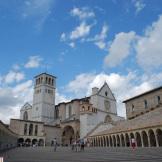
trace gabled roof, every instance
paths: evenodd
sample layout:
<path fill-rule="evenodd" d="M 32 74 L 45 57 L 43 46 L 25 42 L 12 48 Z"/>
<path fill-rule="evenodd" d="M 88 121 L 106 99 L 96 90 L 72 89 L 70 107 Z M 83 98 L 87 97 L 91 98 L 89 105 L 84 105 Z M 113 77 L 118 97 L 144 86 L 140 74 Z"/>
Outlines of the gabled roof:
<path fill-rule="evenodd" d="M 114 95 L 111 90 L 106 81 L 105 82 L 102 87 L 101 87 L 97 93 L 98 95 L 100 93 L 105 86 L 107 86 L 109 90 L 114 98 L 116 100 Z"/>
<path fill-rule="evenodd" d="M 21 110 L 31 109 L 32 107 L 32 105 L 27 102 L 21 107 Z"/>

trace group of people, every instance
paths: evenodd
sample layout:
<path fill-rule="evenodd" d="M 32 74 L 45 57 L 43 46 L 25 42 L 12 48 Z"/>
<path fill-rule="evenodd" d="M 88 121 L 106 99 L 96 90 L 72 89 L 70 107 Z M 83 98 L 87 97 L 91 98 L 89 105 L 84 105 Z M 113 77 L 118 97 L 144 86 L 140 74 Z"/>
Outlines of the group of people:
<path fill-rule="evenodd" d="M 82 151 L 84 151 L 85 143 L 84 144 L 84 139 L 79 139 L 81 140 L 77 140 L 72 143 L 72 150 L 77 152 Z"/>
<path fill-rule="evenodd" d="M 84 151 L 85 143 L 84 139 L 80 139 L 73 141 L 73 142 L 71 146 L 71 149 L 74 151 L 79 152 L 80 151 Z M 133 137 L 132 139 L 131 137 L 130 144 L 133 149 L 134 150 L 136 146 L 136 141 Z M 52 146 L 54 146 L 54 151 L 56 151 L 58 143 L 57 142 L 56 138 L 54 138 L 54 140 L 52 142 Z M 87 141 L 86 144 L 89 148 L 90 144 L 89 141 L 88 143 Z"/>

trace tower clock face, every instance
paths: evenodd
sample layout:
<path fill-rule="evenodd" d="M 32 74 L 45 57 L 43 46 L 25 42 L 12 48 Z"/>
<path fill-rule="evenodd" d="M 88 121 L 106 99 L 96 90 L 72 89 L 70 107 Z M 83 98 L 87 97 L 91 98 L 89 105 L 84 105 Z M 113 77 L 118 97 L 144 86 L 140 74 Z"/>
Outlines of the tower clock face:
<path fill-rule="evenodd" d="M 110 109 L 110 103 L 107 99 L 106 101 L 105 99 L 104 104 L 106 111 L 109 111 Z"/>

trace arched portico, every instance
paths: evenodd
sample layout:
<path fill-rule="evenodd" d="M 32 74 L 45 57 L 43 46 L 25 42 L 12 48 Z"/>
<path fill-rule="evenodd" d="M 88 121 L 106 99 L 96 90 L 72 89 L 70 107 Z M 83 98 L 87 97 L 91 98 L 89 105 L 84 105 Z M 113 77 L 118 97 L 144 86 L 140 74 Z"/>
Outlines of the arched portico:
<path fill-rule="evenodd" d="M 127 148 L 128 147 L 130 147 L 130 141 L 129 136 L 126 132 L 125 136 L 125 140 Z"/>
<path fill-rule="evenodd" d="M 124 135 L 123 134 L 119 135 L 121 136 L 121 146 L 124 147 L 125 145 Z"/>
<path fill-rule="evenodd" d="M 44 146 L 44 139 L 39 139 L 38 145 L 40 146 Z"/>
<path fill-rule="evenodd" d="M 148 144 L 148 137 L 146 132 L 144 131 L 142 131 L 143 146 L 146 147 L 150 146 Z"/>
<path fill-rule="evenodd" d="M 110 146 L 112 147 L 113 146 L 112 137 L 110 135 L 109 139 L 110 137 Z"/>
<path fill-rule="evenodd" d="M 116 143 L 117 147 L 120 147 L 120 138 L 118 134 L 117 133 L 116 139 L 117 143 L 116 141 L 117 145 Z"/>
<path fill-rule="evenodd" d="M 27 138 L 25 141 L 25 145 L 28 146 L 32 145 L 31 144 L 31 139 Z"/>
<path fill-rule="evenodd" d="M 156 132 L 157 139 L 159 147 L 160 146 L 162 146 L 162 130 L 161 129 L 157 129 Z"/>
<path fill-rule="evenodd" d="M 19 138 L 17 142 L 19 146 L 22 146 L 24 143 L 24 139 L 23 138 Z"/>
<path fill-rule="evenodd" d="M 33 139 L 32 141 L 32 145 L 34 145 L 38 143 L 37 139 Z"/>
<path fill-rule="evenodd" d="M 62 144 L 65 145 L 71 145 L 74 140 L 76 140 L 75 137 L 75 135 L 74 130 L 72 126 L 65 126 L 62 133 Z"/>
<path fill-rule="evenodd" d="M 115 148 L 116 146 L 116 139 L 114 134 L 113 136 L 113 144 Z"/>
<path fill-rule="evenodd" d="M 152 129 L 148 131 L 150 143 L 151 148 L 152 147 L 156 147 L 156 142 L 155 135 Z"/>
<path fill-rule="evenodd" d="M 105 145 L 109 146 L 109 138 L 110 137 L 106 136 L 106 142 L 107 144 Z"/>
<path fill-rule="evenodd" d="M 136 132 L 135 134 L 136 138 L 136 142 L 138 147 L 141 147 L 142 145 L 141 137 L 139 132 Z"/>

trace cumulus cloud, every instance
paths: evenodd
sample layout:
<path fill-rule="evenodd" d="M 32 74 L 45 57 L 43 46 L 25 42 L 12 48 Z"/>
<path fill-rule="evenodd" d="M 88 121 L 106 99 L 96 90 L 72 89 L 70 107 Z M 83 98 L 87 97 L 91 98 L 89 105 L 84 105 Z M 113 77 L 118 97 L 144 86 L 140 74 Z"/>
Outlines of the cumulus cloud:
<path fill-rule="evenodd" d="M 109 52 L 109 54 L 105 57 L 104 62 L 105 66 L 112 67 L 113 67 L 119 64 L 129 55 L 132 48 L 132 44 L 134 40 L 135 42 L 136 36 L 135 32 L 131 31 L 132 32 L 126 33 L 122 32 L 117 34 L 115 37 L 115 38 L 111 44 L 108 50 Z"/>
<path fill-rule="evenodd" d="M 39 67 L 41 62 L 43 59 L 39 56 L 32 56 L 30 57 L 29 58 L 29 59 L 27 63 L 25 64 L 25 68 L 35 68 Z"/>
<path fill-rule="evenodd" d="M 85 19 L 95 17 L 95 13 L 88 8 L 86 7 L 80 8 L 74 7 L 70 12 L 71 15 L 73 16 L 80 17 L 78 18 L 82 20 Z"/>
<path fill-rule="evenodd" d="M 24 73 L 20 72 L 12 71 L 13 70 L 9 71 L 5 76 L 4 75 L 2 80 L 5 81 L 3 82 L 8 84 L 11 83 L 18 82 L 24 79 L 25 77 Z"/>
<path fill-rule="evenodd" d="M 104 61 L 104 65 L 108 67 L 114 67 L 120 64 L 124 59 L 128 57 L 129 53 L 130 55 L 133 49 L 136 55 L 137 61 L 137 63 L 146 71 L 150 71 L 154 69 L 156 69 L 162 66 L 162 58 L 161 60 L 162 52 L 162 45 L 161 47 L 162 41 L 162 36 L 161 38 L 162 32 L 162 15 L 160 15 L 157 21 L 154 22 L 143 31 L 145 31 L 143 35 L 138 35 L 133 31 L 126 33 L 123 32 L 116 34 L 115 38 L 110 45 L 109 49 L 108 50 L 108 54 L 105 58 Z"/>
<path fill-rule="evenodd" d="M 152 25 L 147 28 L 146 28 L 144 36 L 141 36 L 138 41 L 135 48 L 137 53 L 137 60 L 140 66 L 146 70 L 148 69 L 157 68 L 161 66 L 162 64 L 162 36 L 161 38 L 162 32 L 162 14 L 159 18 L 158 21 L 154 22 Z"/>
<path fill-rule="evenodd" d="M 81 24 L 74 29 L 70 34 L 70 39 L 72 40 L 84 37 L 88 35 L 92 26 L 93 25 L 89 25 L 85 23 L 87 22 L 81 22 Z"/>
<path fill-rule="evenodd" d="M 100 33 L 95 35 L 94 38 L 89 38 L 85 41 L 90 42 L 94 42 L 94 43 L 98 48 L 102 49 L 106 49 L 107 48 L 107 44 L 106 40 L 108 31 L 108 25 L 104 24 L 102 27 L 102 29 Z"/>
<path fill-rule="evenodd" d="M 31 79 L 20 84 L 16 84 L 15 86 L 10 87 L 6 86 L 0 87 L 0 92 L 1 90 L 0 97 L 0 119 L 5 122 L 8 123 L 10 118 L 18 118 L 19 116 L 20 107 L 26 102 L 30 102 L 32 101 L 33 91 L 33 85 Z"/>
<path fill-rule="evenodd" d="M 59 93 L 59 92 L 56 88 L 56 103 L 54 104 L 58 105 L 57 104 L 62 102 L 66 102 L 70 101 L 70 98 L 66 98 L 68 97 L 64 95 Z"/>
<path fill-rule="evenodd" d="M 69 43 L 69 46 L 72 48 L 76 47 L 75 46 L 75 44 L 76 43 L 73 42 Z"/>
<path fill-rule="evenodd" d="M 61 34 L 60 41 L 66 41 L 66 34 L 64 32 Z"/>
<path fill-rule="evenodd" d="M 87 37 L 90 33 L 91 29 L 96 23 L 95 18 L 94 20 L 95 14 L 90 8 L 86 7 L 79 8 L 75 7 L 70 11 L 70 15 L 73 17 L 75 17 L 79 18 L 79 25 L 75 26 L 73 30 L 68 33 L 63 32 L 60 37 L 60 41 L 65 42 L 67 42 L 68 45 L 73 48 L 75 47 L 77 39 L 78 40 L 80 40 L 80 42 L 84 42 L 81 40 L 84 40 L 86 36 Z M 104 46 L 100 44 L 99 46 Z M 90 20 L 91 22 L 91 23 L 89 22 Z M 74 42 L 71 42 L 72 41 Z"/>

